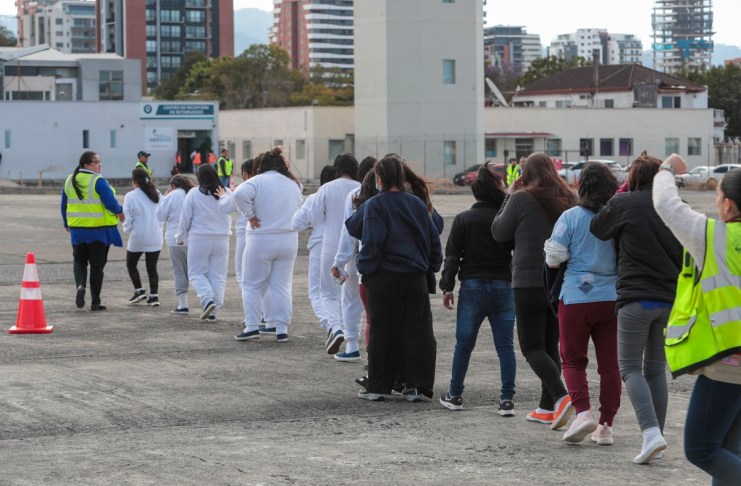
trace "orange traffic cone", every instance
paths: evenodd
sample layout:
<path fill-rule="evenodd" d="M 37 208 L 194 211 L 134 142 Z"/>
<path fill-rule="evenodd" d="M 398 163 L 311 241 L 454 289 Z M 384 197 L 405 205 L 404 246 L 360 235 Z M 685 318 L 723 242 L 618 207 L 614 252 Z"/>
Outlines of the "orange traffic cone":
<path fill-rule="evenodd" d="M 54 326 L 47 326 L 36 265 L 34 253 L 27 253 L 17 318 L 16 325 L 9 329 L 8 333 L 12 334 L 27 333 L 51 333 Z"/>

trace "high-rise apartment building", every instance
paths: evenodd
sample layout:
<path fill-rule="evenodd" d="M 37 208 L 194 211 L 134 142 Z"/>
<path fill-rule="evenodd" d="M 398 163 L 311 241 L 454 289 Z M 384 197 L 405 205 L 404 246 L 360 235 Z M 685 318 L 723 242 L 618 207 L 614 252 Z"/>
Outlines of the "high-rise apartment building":
<path fill-rule="evenodd" d="M 335 68 L 346 70 L 354 68 L 354 0 L 274 0 L 274 24 L 269 37 L 269 42 L 279 45 L 289 53 L 292 68 L 303 70 L 307 76 L 314 67 Z"/>
<path fill-rule="evenodd" d="M 18 1 L 18 20 L 19 46 L 28 47 L 44 44 L 65 53 L 91 53 L 96 52 L 96 45 L 95 2 L 91 0 L 38 0 L 33 2 L 23 1 Z"/>
<path fill-rule="evenodd" d="M 655 69 L 667 73 L 674 73 L 683 67 L 710 67 L 712 63 L 713 41 L 713 23 L 712 0 L 655 0 L 652 17 L 653 35 L 653 60 Z"/>
<path fill-rule="evenodd" d="M 582 57 L 588 60 L 594 60 L 595 54 L 601 64 L 642 64 L 642 43 L 637 36 L 630 34 L 611 34 L 605 29 L 580 29 L 576 32 L 558 35 L 551 43 L 547 50 L 548 56 L 552 56 L 567 59 L 577 56 Z"/>
<path fill-rule="evenodd" d="M 180 66 L 188 53 L 199 52 L 208 57 L 234 56 L 234 17 L 232 0 L 97 0 L 98 48 L 99 52 L 115 53 L 124 57 L 141 59 L 146 88 L 148 92 L 162 82 L 170 79 Z"/>
<path fill-rule="evenodd" d="M 498 25 L 491 27 L 484 28 L 484 51 L 485 63 L 490 66 L 502 67 L 506 65 L 513 67 L 524 73 L 530 66 L 533 61 L 542 57 L 542 48 L 539 34 L 528 34 L 524 26 L 510 26 Z"/>

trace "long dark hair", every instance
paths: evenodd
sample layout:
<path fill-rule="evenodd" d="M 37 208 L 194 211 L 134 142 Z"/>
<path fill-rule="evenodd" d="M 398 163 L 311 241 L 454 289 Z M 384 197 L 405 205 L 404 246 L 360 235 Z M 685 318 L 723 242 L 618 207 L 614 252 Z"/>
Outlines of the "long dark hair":
<path fill-rule="evenodd" d="M 359 163 L 358 172 L 358 179 L 361 183 L 365 180 L 365 176 L 372 170 L 378 160 L 372 156 L 367 156 Z"/>
<path fill-rule="evenodd" d="M 168 182 L 176 189 L 183 189 L 186 193 L 195 186 L 191 179 L 179 174 L 175 174 Z"/>
<path fill-rule="evenodd" d="M 524 167 L 521 182 L 525 191 L 532 195 L 540 205 L 550 223 L 554 223 L 564 211 L 576 205 L 578 201 L 575 194 L 558 174 L 550 157 L 543 153 L 533 153 L 528 157 Z"/>
<path fill-rule="evenodd" d="M 429 194 L 429 184 L 425 179 L 417 175 L 405 161 L 401 158 L 405 183 L 408 184 L 409 192 L 411 192 L 420 198 L 425 204 L 429 212 L 433 209 Z"/>
<path fill-rule="evenodd" d="M 615 193 L 618 189 L 619 185 L 615 176 L 607 166 L 599 162 L 588 162 L 582 168 L 579 178 L 579 183 L 578 192 L 580 200 L 579 205 L 596 213 L 600 210 Z"/>
<path fill-rule="evenodd" d="M 386 191 L 392 188 L 396 188 L 400 190 L 404 190 L 405 176 L 404 178 L 403 160 L 397 155 L 391 154 L 383 157 L 375 166 L 374 171 L 382 183 L 382 191 Z"/>
<path fill-rule="evenodd" d="M 208 164 L 203 164 L 198 168 L 197 177 L 199 185 L 199 191 L 204 194 L 213 196 L 218 201 L 218 197 L 215 193 L 219 187 L 223 188 L 224 187 L 219 178 L 216 171 L 212 165 Z"/>
<path fill-rule="evenodd" d="M 647 185 L 652 186 L 654 176 L 658 173 L 659 168 L 662 162 L 657 158 L 649 155 L 644 151 L 632 162 L 628 177 L 628 187 L 629 191 L 635 191 Z"/>
<path fill-rule="evenodd" d="M 358 176 L 358 163 L 355 157 L 349 153 L 344 153 L 336 156 L 334 160 L 333 165 L 335 172 L 335 178 L 339 178 L 344 176 L 348 176 L 352 179 L 357 180 Z"/>
<path fill-rule="evenodd" d="M 322 169 L 320 173 L 320 186 L 330 182 L 335 179 L 335 169 L 333 165 L 325 165 Z"/>
<path fill-rule="evenodd" d="M 379 192 L 376 188 L 376 173 L 372 170 L 367 172 L 357 195 L 352 199 L 353 210 L 357 210 L 365 201 L 376 195 Z"/>
<path fill-rule="evenodd" d="M 471 186 L 472 194 L 477 201 L 487 202 L 500 205 L 505 197 L 504 185 L 501 176 L 494 171 L 493 166 L 488 161 L 479 168 L 476 178 Z"/>
<path fill-rule="evenodd" d="M 139 189 L 141 189 L 154 204 L 158 203 L 160 198 L 159 192 L 156 187 L 151 181 L 148 172 L 140 168 L 135 168 L 132 172 L 132 181 L 136 183 Z"/>
<path fill-rule="evenodd" d="M 257 175 L 262 161 L 264 157 L 265 153 L 266 152 L 263 152 L 258 154 L 258 155 L 254 157 L 252 167 L 250 174 L 251 177 Z"/>
<path fill-rule="evenodd" d="M 301 184 L 297 179 L 290 171 L 288 163 L 284 157 L 280 146 L 277 146 L 264 154 L 257 170 L 258 175 L 274 169 L 282 175 L 292 180 L 301 188 Z"/>
<path fill-rule="evenodd" d="M 80 200 L 84 199 L 83 194 L 84 189 L 77 180 L 77 176 L 80 170 L 84 168 L 86 164 L 87 165 L 93 162 L 93 158 L 98 154 L 93 151 L 85 151 L 81 156 L 79 160 L 78 165 L 75 169 L 72 175 L 72 186 L 75 192 Z"/>
<path fill-rule="evenodd" d="M 244 161 L 241 166 L 241 173 L 243 174 L 245 173 L 251 176 L 254 168 L 254 159 L 251 158 Z"/>

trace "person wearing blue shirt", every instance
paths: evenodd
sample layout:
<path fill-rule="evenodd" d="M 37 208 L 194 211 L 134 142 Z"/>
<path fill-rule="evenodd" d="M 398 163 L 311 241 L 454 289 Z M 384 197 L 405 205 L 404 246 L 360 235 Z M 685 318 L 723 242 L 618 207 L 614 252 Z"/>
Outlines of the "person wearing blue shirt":
<path fill-rule="evenodd" d="M 88 269 L 90 265 L 91 311 L 99 311 L 107 309 L 101 303 L 100 296 L 108 253 L 110 245 L 122 247 L 122 239 L 117 226 L 119 221 L 124 222 L 123 208 L 116 199 L 114 191 L 101 174 L 101 160 L 97 153 L 87 150 L 82 155 L 72 175 L 67 178 L 62 192 L 61 203 L 61 214 L 65 229 L 69 232 L 73 249 L 74 273 L 77 290 L 75 303 L 78 308 L 84 307 Z"/>
<path fill-rule="evenodd" d="M 555 224 L 551 238 L 545 242 L 546 265 L 555 269 L 568 261 L 560 294 L 558 315 L 563 376 L 577 416 L 563 438 L 566 443 L 579 443 L 592 432 L 592 439 L 600 445 L 612 445 L 612 423 L 619 407 L 622 386 L 617 357 L 617 323 L 615 309 L 616 302 L 617 260 L 614 242 L 598 240 L 590 231 L 590 224 L 595 215 L 618 190 L 618 182 L 609 169 L 598 163 L 587 163 L 581 173 L 578 192 L 580 200 L 579 205 L 564 212 Z M 594 344 L 600 378 L 600 415 L 598 423 L 592 416 L 586 371 L 590 336 Z"/>

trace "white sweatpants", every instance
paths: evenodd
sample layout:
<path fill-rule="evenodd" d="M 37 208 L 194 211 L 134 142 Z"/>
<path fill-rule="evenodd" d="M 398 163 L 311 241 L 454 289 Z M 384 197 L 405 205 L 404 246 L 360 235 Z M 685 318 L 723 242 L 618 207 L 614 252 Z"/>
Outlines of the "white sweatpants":
<path fill-rule="evenodd" d="M 202 307 L 212 300 L 216 305 L 216 309 L 211 315 L 218 315 L 224 303 L 224 296 L 228 270 L 229 248 L 229 237 L 210 237 L 188 236 L 188 254 L 187 258 L 188 270 L 188 276 L 196 292 Z"/>
<path fill-rule="evenodd" d="M 316 244 L 310 249 L 309 254 L 308 283 L 309 299 L 313 310 L 323 328 L 327 329 L 327 317 L 322 308 L 320 280 L 321 248 L 321 244 Z"/>
<path fill-rule="evenodd" d="M 350 353 L 360 350 L 358 345 L 362 316 L 364 311 L 364 307 L 359 294 L 359 281 L 354 259 L 351 259 L 345 266 L 345 270 L 348 275 L 348 279 L 341 285 L 341 298 L 342 312 L 343 332 L 346 343 L 346 347 L 345 352 Z"/>
<path fill-rule="evenodd" d="M 175 294 L 178 295 L 187 294 L 189 286 L 187 255 L 187 250 L 188 246 L 168 246 L 173 273 L 175 286 Z"/>
<path fill-rule="evenodd" d="M 244 232 L 238 232 L 236 237 L 235 260 L 235 269 L 236 279 L 241 292 L 242 290 L 242 280 L 243 262 L 245 247 L 245 236 Z M 264 310 L 270 307 L 270 292 L 268 291 L 264 296 L 261 309 L 261 314 L 266 322 L 270 322 L 268 317 L 264 315 Z"/>
<path fill-rule="evenodd" d="M 341 295 L 341 289 L 337 282 L 332 276 L 331 271 L 334 261 L 336 251 L 330 254 L 322 251 L 320 262 L 319 272 L 320 282 L 320 291 L 322 311 L 326 317 L 325 323 L 322 323 L 322 327 L 327 330 L 342 329 Z"/>
<path fill-rule="evenodd" d="M 242 275 L 242 292 L 245 320 L 245 332 L 257 330 L 260 322 L 263 298 L 268 291 L 271 295 L 269 306 L 265 311 L 266 321 L 275 323 L 276 334 L 286 334 L 292 315 L 292 276 L 298 249 L 298 232 L 279 234 L 250 234 L 246 235 Z"/>

